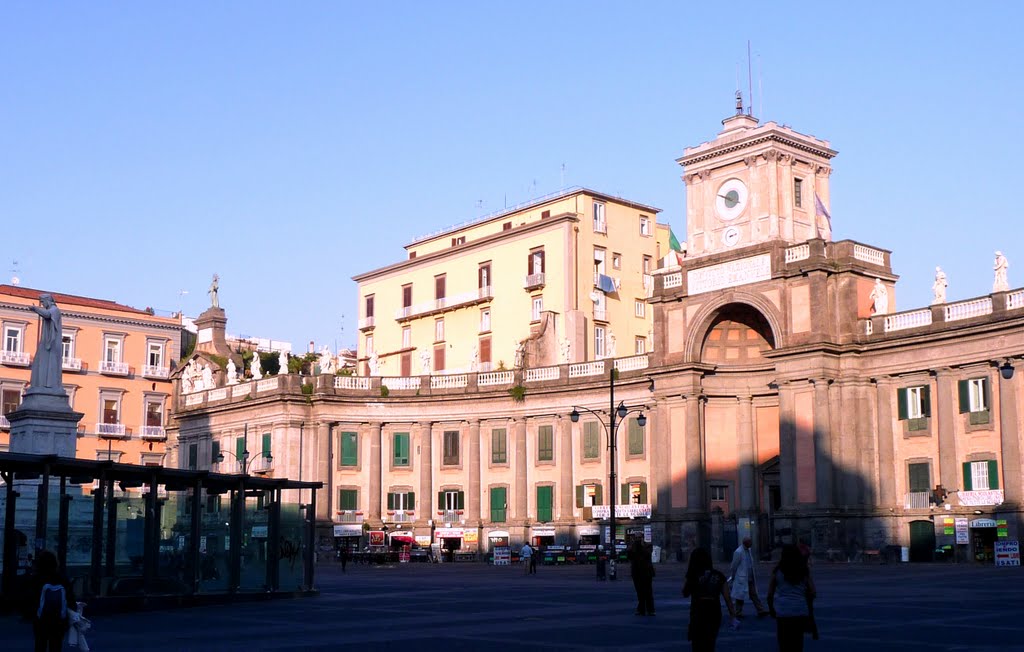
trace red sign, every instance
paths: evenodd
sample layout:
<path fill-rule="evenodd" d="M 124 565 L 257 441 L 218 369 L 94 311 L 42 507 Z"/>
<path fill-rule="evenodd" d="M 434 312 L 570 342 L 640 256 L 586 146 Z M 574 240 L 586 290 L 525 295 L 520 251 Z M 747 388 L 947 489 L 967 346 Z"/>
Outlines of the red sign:
<path fill-rule="evenodd" d="M 385 535 L 384 531 L 369 531 L 369 546 L 383 546 L 385 543 Z"/>

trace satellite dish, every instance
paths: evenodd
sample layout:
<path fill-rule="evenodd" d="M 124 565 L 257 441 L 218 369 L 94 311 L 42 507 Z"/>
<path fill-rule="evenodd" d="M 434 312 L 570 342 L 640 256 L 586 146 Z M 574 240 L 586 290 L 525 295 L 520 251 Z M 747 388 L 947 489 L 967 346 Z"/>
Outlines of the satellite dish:
<path fill-rule="evenodd" d="M 589 296 L 592 301 L 596 303 L 600 301 L 600 295 L 597 291 L 592 291 Z"/>

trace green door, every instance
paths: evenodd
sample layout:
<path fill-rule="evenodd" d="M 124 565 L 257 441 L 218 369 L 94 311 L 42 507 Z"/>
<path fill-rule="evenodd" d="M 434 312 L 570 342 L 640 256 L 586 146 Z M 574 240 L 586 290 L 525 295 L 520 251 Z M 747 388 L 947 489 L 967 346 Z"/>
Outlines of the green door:
<path fill-rule="evenodd" d="M 933 561 L 933 557 L 935 549 L 935 537 L 934 522 L 927 520 L 922 521 L 912 521 L 910 525 L 910 562 L 922 562 Z"/>

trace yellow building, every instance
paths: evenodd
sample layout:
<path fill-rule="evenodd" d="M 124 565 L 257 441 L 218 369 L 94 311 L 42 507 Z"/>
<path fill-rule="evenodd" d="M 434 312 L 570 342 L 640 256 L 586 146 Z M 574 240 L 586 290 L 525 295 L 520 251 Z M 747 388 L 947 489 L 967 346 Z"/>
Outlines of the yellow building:
<path fill-rule="evenodd" d="M 661 256 L 668 252 L 669 228 L 656 222 L 659 209 L 583 188 L 574 188 L 417 239 L 406 246 L 407 260 L 352 277 L 359 287 L 361 337 L 358 349 L 361 375 L 406 377 L 437 372 L 454 373 L 584 361 L 650 352 L 652 316 L 646 302 L 653 289 L 652 272 Z"/>
<path fill-rule="evenodd" d="M 140 310 L 108 301 L 51 292 L 62 313 L 63 341 L 63 383 L 73 409 L 84 414 L 79 426 L 77 458 L 104 459 L 136 464 L 164 464 L 167 416 L 171 391 L 170 371 L 180 355 L 182 329 L 178 319 L 154 316 L 150 310 Z M 0 334 L 3 338 L 0 350 L 0 414 L 5 415 L 17 409 L 30 378 L 30 368 L 38 336 L 38 319 L 29 306 L 38 305 L 42 291 L 10 285 L 0 285 Z M 7 450 L 9 442 L 9 424 L 5 416 L 0 416 L 0 450 Z"/>

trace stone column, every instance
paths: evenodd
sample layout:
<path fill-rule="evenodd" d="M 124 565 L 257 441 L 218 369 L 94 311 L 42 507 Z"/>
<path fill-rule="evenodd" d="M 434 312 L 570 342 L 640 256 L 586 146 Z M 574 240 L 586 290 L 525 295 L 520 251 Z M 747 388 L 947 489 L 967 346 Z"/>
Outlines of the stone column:
<path fill-rule="evenodd" d="M 751 514 L 756 511 L 755 463 L 755 450 L 752 397 L 748 395 L 738 395 L 737 430 L 739 469 L 739 509 L 741 514 Z"/>
<path fill-rule="evenodd" d="M 878 415 L 878 454 L 879 476 L 879 493 L 877 506 L 884 509 L 897 506 L 896 489 L 896 472 L 894 456 L 895 442 L 892 421 L 892 406 L 893 386 L 892 379 L 888 377 L 883 377 L 876 380 Z"/>
<path fill-rule="evenodd" d="M 652 510 L 663 518 L 668 516 L 671 505 L 671 447 L 668 422 L 669 408 L 665 401 L 657 401 L 648 414 L 651 431 L 651 452 L 649 500 L 652 504 Z"/>
<path fill-rule="evenodd" d="M 859 417 L 856 422 L 858 462 L 858 473 L 860 480 L 858 499 L 858 504 L 865 505 L 871 505 L 877 498 L 877 490 L 875 484 L 875 466 L 876 456 L 874 419 L 872 419 L 873 405 L 871 387 L 865 379 L 857 382 L 856 390 L 858 413 Z"/>
<path fill-rule="evenodd" d="M 829 507 L 834 503 L 833 490 L 833 459 L 829 397 L 829 379 L 820 378 L 813 381 L 814 387 L 814 445 L 815 455 L 817 503 L 819 507 Z"/>
<path fill-rule="evenodd" d="M 419 496 L 416 509 L 417 513 L 426 515 L 426 519 L 434 519 L 432 464 L 432 423 L 417 423 L 418 435 L 418 451 L 420 467 L 420 477 Z"/>
<path fill-rule="evenodd" d="M 932 411 L 937 419 L 939 466 L 939 482 L 947 490 L 960 489 L 962 484 L 957 461 L 955 429 L 956 419 L 959 415 L 956 400 L 956 379 L 953 369 L 943 368 L 936 371 L 936 390 L 931 398 Z"/>
<path fill-rule="evenodd" d="M 793 389 L 789 383 L 779 383 L 779 405 L 780 487 L 781 500 L 783 509 L 794 508 L 796 500 L 796 439 L 795 416 L 795 403 L 793 395 Z"/>
<path fill-rule="evenodd" d="M 559 516 L 560 520 L 572 520 L 575 497 L 575 489 L 573 480 L 572 425 L 571 420 L 563 416 L 558 418 L 557 430 L 559 439 L 559 451 L 557 461 L 559 468 L 560 499 Z"/>
<path fill-rule="evenodd" d="M 686 462 L 687 510 L 691 512 L 702 512 L 707 508 L 704 499 L 704 472 L 700 415 L 702 398 L 696 394 L 685 396 L 686 406 L 685 454 Z M 617 489 L 613 486 L 611 490 Z"/>
<path fill-rule="evenodd" d="M 334 491 L 334 466 L 332 462 L 332 443 L 333 431 L 332 424 L 320 423 L 317 427 L 316 466 L 316 478 L 324 479 L 324 488 L 317 490 L 316 503 L 316 519 L 330 520 L 334 508 L 332 499 Z"/>
<path fill-rule="evenodd" d="M 527 484 L 528 461 L 527 454 L 527 431 L 525 419 L 519 418 L 514 420 L 515 466 L 515 473 L 514 484 L 515 498 L 514 502 L 515 510 L 514 518 L 521 521 L 527 518 L 529 488 Z"/>
<path fill-rule="evenodd" d="M 1004 379 L 999 374 L 999 416 L 1002 468 L 1002 476 L 1001 480 L 1004 493 L 1004 503 L 1019 505 L 1022 500 L 1022 476 L 1018 422 L 1017 392 L 1016 387 L 1021 370 L 1018 365 L 1018 369 L 1011 380 Z"/>
<path fill-rule="evenodd" d="M 474 526 L 479 525 L 481 517 L 481 444 L 480 439 L 481 431 L 479 419 L 469 421 L 468 464 L 469 483 L 467 505 L 467 522 Z"/>
<path fill-rule="evenodd" d="M 370 444 L 369 449 L 369 458 L 368 517 L 374 523 L 381 521 L 381 499 L 382 493 L 381 489 L 382 477 L 382 423 L 376 422 L 370 424 L 369 429 Z"/>

